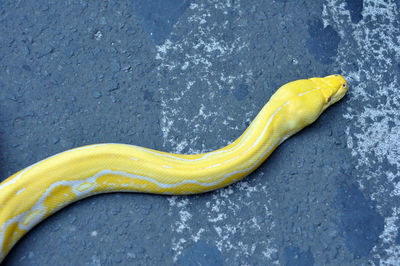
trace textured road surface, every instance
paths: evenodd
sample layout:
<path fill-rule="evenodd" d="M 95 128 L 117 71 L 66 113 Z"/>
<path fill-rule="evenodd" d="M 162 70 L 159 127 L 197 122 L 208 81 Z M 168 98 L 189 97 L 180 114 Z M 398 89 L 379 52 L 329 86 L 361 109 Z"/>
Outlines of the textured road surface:
<path fill-rule="evenodd" d="M 208 194 L 188 197 L 175 197 L 122 193 L 95 196 L 67 207 L 39 225 L 20 241 L 5 260 L 4 265 L 275 265 L 397 265 L 400 260 L 400 58 L 400 3 L 395 0 L 277 0 L 273 1 L 217 0 L 91 1 L 0 0 L 0 180 L 25 167 L 46 157 L 73 147 L 100 142 L 119 142 L 139 145 L 171 152 L 194 153 L 209 151 L 224 146 L 239 136 L 277 88 L 286 82 L 301 78 L 337 73 L 343 74 L 349 81 L 350 91 L 344 100 L 327 110 L 317 122 L 280 146 L 256 172 L 237 184 Z"/>

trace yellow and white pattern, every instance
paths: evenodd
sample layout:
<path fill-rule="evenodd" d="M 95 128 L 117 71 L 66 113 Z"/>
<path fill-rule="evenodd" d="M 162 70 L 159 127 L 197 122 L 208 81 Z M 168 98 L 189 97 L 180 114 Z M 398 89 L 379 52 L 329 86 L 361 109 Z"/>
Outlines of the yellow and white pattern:
<path fill-rule="evenodd" d="M 212 152 L 193 155 L 173 154 L 125 144 L 97 144 L 77 148 L 52 156 L 22 170 L 0 183 L 0 263 L 20 238 L 42 220 L 74 201 L 100 193 L 115 192 L 137 192 L 180 195 L 201 193 L 217 189 L 233 183 L 249 174 L 261 164 L 279 144 L 317 119 L 325 109 L 342 98 L 348 89 L 345 79 L 339 75 L 332 75 L 322 78 L 314 78 L 295 81 L 282 86 L 270 99 L 243 134 L 230 145 Z"/>

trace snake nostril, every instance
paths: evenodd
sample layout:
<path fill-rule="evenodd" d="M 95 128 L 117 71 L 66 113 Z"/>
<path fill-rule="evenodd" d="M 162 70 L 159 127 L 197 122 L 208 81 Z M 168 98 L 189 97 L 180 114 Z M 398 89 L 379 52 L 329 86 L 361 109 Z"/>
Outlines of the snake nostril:
<path fill-rule="evenodd" d="M 329 97 L 327 101 L 329 103 L 331 101 L 331 97 Z"/>

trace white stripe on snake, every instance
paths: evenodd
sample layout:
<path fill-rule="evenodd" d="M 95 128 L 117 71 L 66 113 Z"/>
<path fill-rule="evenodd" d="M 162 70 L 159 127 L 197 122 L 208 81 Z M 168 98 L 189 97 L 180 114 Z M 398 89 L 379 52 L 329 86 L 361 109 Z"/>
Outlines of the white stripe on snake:
<path fill-rule="evenodd" d="M 97 144 L 77 148 L 57 154 L 32 165 L 11 176 L 0 184 L 0 263 L 21 237 L 42 220 L 74 201 L 100 193 L 117 192 L 138 192 L 162 194 L 194 194 L 214 190 L 231 184 L 251 173 L 270 155 L 273 150 L 289 137 L 315 121 L 327 107 L 338 101 L 345 95 L 347 88 L 346 80 L 341 75 L 333 75 L 322 78 L 313 78 L 294 81 L 279 88 L 241 136 L 228 146 L 209 153 L 191 155 L 175 154 L 124 144 Z"/>

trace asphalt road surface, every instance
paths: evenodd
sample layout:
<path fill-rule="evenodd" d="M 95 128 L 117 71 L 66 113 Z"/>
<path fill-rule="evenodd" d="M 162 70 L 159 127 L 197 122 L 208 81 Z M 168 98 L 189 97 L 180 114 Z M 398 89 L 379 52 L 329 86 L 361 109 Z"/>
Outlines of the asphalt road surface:
<path fill-rule="evenodd" d="M 194 153 L 210 151 L 228 144 L 241 134 L 275 90 L 285 83 L 296 79 L 340 73 L 349 81 L 349 92 L 344 99 L 324 113 L 318 121 L 282 144 L 258 170 L 237 184 L 205 195 L 178 197 L 125 193 L 101 195 L 82 200 L 64 209 L 37 226 L 16 245 L 4 261 L 4 265 L 378 265 L 400 265 L 400 2 L 395 0 L 282 0 L 268 1 L 246 0 L 154 0 L 86 1 L 0 0 L 0 180 L 27 166 L 56 153 L 81 145 L 106 142 L 128 143 L 171 152 Z"/>

